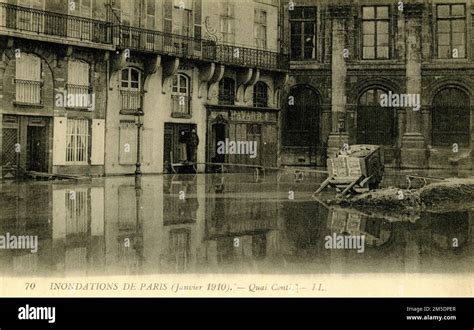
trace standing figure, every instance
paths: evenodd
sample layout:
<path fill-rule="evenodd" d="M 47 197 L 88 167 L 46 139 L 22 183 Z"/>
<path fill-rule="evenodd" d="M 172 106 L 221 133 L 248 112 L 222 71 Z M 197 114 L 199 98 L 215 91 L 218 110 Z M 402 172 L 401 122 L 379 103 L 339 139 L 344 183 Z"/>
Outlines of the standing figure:
<path fill-rule="evenodd" d="M 194 164 L 197 160 L 197 147 L 199 144 L 199 139 L 195 129 L 193 128 L 190 133 L 189 132 L 188 139 L 186 144 L 186 148 L 187 158 L 188 162 L 193 162 Z"/>

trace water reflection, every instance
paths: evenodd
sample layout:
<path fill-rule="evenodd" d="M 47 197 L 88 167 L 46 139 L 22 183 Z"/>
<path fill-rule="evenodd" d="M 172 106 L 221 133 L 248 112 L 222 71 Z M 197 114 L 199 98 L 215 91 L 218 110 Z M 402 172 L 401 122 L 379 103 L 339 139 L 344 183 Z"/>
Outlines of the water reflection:
<path fill-rule="evenodd" d="M 39 251 L 31 254 L 29 250 L 0 250 L 0 265 L 2 274 L 19 275 L 93 275 L 212 272 L 251 273 L 318 273 L 385 272 L 473 272 L 473 210 L 448 213 L 423 213 L 419 221 L 414 223 L 376 218 L 358 211 L 331 207 L 309 200 L 313 185 L 279 182 L 275 177 L 267 176 L 263 182 L 256 183 L 252 175 L 167 175 L 163 176 L 146 176 L 137 182 L 133 177 L 113 177 L 94 180 L 91 184 L 45 183 L 1 183 L 0 188 L 0 234 L 39 235 Z M 342 235 L 365 235 L 365 253 L 352 250 L 325 249 L 325 237 L 334 233 Z M 287 197 L 289 189 L 298 190 L 293 201 Z"/>

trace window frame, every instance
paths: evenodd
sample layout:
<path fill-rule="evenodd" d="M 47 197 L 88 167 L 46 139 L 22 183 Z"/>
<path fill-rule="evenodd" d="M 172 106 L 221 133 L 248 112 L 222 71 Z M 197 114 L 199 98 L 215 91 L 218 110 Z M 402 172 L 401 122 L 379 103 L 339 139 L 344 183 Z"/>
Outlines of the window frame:
<path fill-rule="evenodd" d="M 360 19 L 361 24 L 360 29 L 360 58 L 365 61 L 380 61 L 391 60 L 392 58 L 393 42 L 390 37 L 393 31 L 392 24 L 392 15 L 391 17 L 392 10 L 391 6 L 387 4 L 383 4 L 379 5 L 365 5 L 361 6 Z M 387 57 L 378 57 L 378 51 L 379 47 L 377 41 L 378 37 L 377 22 L 386 22 L 388 26 L 388 31 L 387 36 L 388 46 Z M 374 45 L 365 47 L 364 36 L 364 22 L 374 22 Z M 363 17 L 364 8 L 374 8 L 374 18 L 367 19 Z M 387 8 L 388 13 L 387 18 L 377 18 L 377 8 L 383 8 L 383 7 Z M 364 48 L 369 48 L 369 47 L 374 49 L 374 58 L 368 58 L 364 56 Z"/>
<path fill-rule="evenodd" d="M 133 67 L 127 67 L 120 70 L 120 89 L 119 87 L 122 102 L 121 103 L 120 114 L 133 114 L 142 107 L 142 71 L 137 68 Z M 138 74 L 138 80 L 132 80 L 132 71 L 136 71 Z M 123 79 L 123 74 L 124 70 L 128 72 L 127 79 Z M 132 83 L 138 83 L 138 87 L 132 87 Z M 123 82 L 127 82 L 127 86 L 123 87 Z M 139 99 L 134 101 L 132 99 L 134 97 Z M 135 107 L 129 106 L 131 104 L 137 106 Z M 124 107 L 124 104 L 127 104 L 128 106 Z M 124 103 L 124 98 L 126 102 Z"/>
<path fill-rule="evenodd" d="M 268 46 L 268 28 L 267 30 L 268 24 L 268 14 L 266 10 L 255 8 L 254 11 L 254 37 L 256 48 L 266 50 Z M 263 31 L 264 33 L 264 38 L 260 39 L 259 32 Z M 260 41 L 263 45 L 261 46 L 259 45 Z M 265 18 L 261 20 L 262 16 L 263 17 Z"/>
<path fill-rule="evenodd" d="M 90 149 L 91 135 L 91 125 L 90 120 L 81 118 L 67 118 L 66 129 L 66 165 L 89 165 L 91 148 Z M 79 139 L 79 136 L 81 139 L 85 139 L 84 144 L 82 155 L 85 158 L 81 160 L 78 154 L 79 153 L 77 148 Z M 71 137 L 72 139 L 71 143 L 74 145 L 72 147 L 68 147 L 69 142 Z M 75 123 L 73 127 L 69 128 L 69 124 L 73 122 Z M 79 127 L 81 122 L 84 124 L 83 127 Z M 82 128 L 83 132 L 76 132 Z M 68 159 L 70 154 L 73 159 Z"/>
<path fill-rule="evenodd" d="M 469 43 L 468 38 L 468 15 L 467 13 L 468 9 L 465 3 L 458 2 L 460 3 L 437 3 L 435 6 L 435 15 L 436 23 L 434 27 L 435 29 L 435 38 L 434 43 L 435 45 L 434 50 L 435 54 L 435 58 L 441 60 L 453 60 L 459 59 L 464 60 L 468 58 L 468 47 Z M 453 51 L 454 47 L 453 42 L 453 21 L 464 21 L 464 32 L 463 30 L 464 38 L 464 57 L 453 57 Z M 449 57 L 440 57 L 439 50 L 439 21 L 445 21 L 449 22 Z M 461 4 L 464 8 L 464 16 L 452 16 L 452 6 L 460 6 Z M 442 6 L 449 6 L 449 16 L 441 18 L 439 16 L 439 8 Z"/>
<path fill-rule="evenodd" d="M 75 89 L 82 90 L 82 91 L 86 90 L 89 98 L 88 101 L 90 103 L 92 95 L 91 74 L 91 67 L 89 63 L 85 61 L 78 59 L 69 59 L 67 64 L 68 66 L 68 72 L 66 88 L 68 96 L 70 92 L 70 89 L 74 90 Z M 75 70 L 70 66 L 75 64 L 74 63 L 81 65 L 82 64 L 87 66 L 87 73 L 83 75 L 87 77 L 87 84 L 84 84 L 78 81 L 70 80 L 74 77 L 78 77 L 71 72 Z M 80 99 L 80 104 L 69 105 L 68 98 L 65 103 L 67 108 L 73 108 L 86 109 L 90 108 L 90 104 L 81 104 L 84 99 Z"/>
<path fill-rule="evenodd" d="M 298 18 L 293 18 L 289 14 L 289 22 L 290 52 L 290 59 L 293 61 L 305 61 L 318 60 L 317 47 L 318 47 L 317 40 L 318 26 L 317 28 L 318 6 L 297 6 L 293 9 L 302 8 L 302 17 Z M 310 59 L 305 57 L 305 51 L 307 47 L 305 45 L 305 23 L 314 23 L 313 40 L 314 45 L 313 48 L 313 55 Z M 300 32 L 299 49 L 301 52 L 298 58 L 294 57 L 292 44 L 293 40 L 292 25 L 295 24 L 300 24 Z M 306 18 L 304 14 L 305 9 L 314 9 L 314 18 Z"/>
<path fill-rule="evenodd" d="M 23 52 L 20 58 L 15 58 L 15 76 L 14 80 L 15 88 L 15 97 L 14 104 L 20 104 L 38 106 L 43 106 L 43 84 L 44 82 L 42 78 L 43 71 L 43 67 L 42 58 L 36 54 Z M 19 96 L 19 91 L 23 88 L 19 87 L 22 85 L 24 86 L 27 85 L 38 86 L 39 91 L 33 91 L 38 94 L 32 99 L 37 99 L 37 102 L 29 102 L 29 100 L 22 99 Z M 28 69 L 34 64 L 31 60 L 29 62 L 28 58 L 33 58 L 37 61 L 38 67 L 30 71 L 37 71 L 38 74 L 33 77 L 27 74 L 23 76 Z M 26 66 L 22 68 L 19 67 L 22 65 Z M 27 62 L 21 62 L 25 60 L 25 58 Z"/>
<path fill-rule="evenodd" d="M 190 76 L 182 72 L 178 72 L 173 78 L 171 85 L 171 104 L 172 102 L 171 113 L 172 117 L 179 117 L 190 118 L 192 114 L 191 111 L 192 89 L 192 82 Z M 182 97 L 184 97 L 185 102 L 183 110 L 180 108 L 184 105 L 180 105 L 175 104 L 180 101 Z M 181 85 L 181 78 L 184 78 L 185 82 L 184 86 Z M 185 91 L 181 91 L 184 87 Z"/>
<path fill-rule="evenodd" d="M 234 79 L 230 77 L 223 77 L 219 83 L 218 104 L 221 105 L 235 105 L 236 91 L 236 84 Z M 227 82 L 231 82 L 231 86 L 226 86 L 225 83 Z"/>
<path fill-rule="evenodd" d="M 222 1 L 222 9 L 220 15 L 220 30 L 222 38 L 224 44 L 235 44 L 235 5 L 228 0 Z"/>
<path fill-rule="evenodd" d="M 253 107 L 258 108 L 263 108 L 268 107 L 269 95 L 269 87 L 266 83 L 262 81 L 259 81 L 254 85 L 253 90 Z M 264 91 L 266 92 L 262 93 L 263 90 L 257 90 L 261 87 L 265 87 Z"/>

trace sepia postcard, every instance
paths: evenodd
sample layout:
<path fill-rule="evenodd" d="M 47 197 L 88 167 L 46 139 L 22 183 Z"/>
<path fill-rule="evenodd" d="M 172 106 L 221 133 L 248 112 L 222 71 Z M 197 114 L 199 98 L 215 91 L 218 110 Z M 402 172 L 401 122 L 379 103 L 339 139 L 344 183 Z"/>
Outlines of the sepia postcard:
<path fill-rule="evenodd" d="M 474 297 L 474 0 L 3 0 L 0 9 L 0 297 Z"/>

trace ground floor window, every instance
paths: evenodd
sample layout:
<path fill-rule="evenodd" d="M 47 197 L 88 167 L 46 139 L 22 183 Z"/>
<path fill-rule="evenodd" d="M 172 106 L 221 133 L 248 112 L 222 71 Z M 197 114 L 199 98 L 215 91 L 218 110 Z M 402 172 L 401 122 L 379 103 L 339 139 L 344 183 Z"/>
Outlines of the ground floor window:
<path fill-rule="evenodd" d="M 69 164 L 88 164 L 89 146 L 89 121 L 85 119 L 67 119 L 67 135 L 66 162 Z"/>
<path fill-rule="evenodd" d="M 464 92 L 457 88 L 451 87 L 440 90 L 435 97 L 433 101 L 432 116 L 432 145 L 437 146 L 451 146 L 455 143 L 459 146 L 469 146 L 470 134 L 470 107 L 469 96 Z"/>

